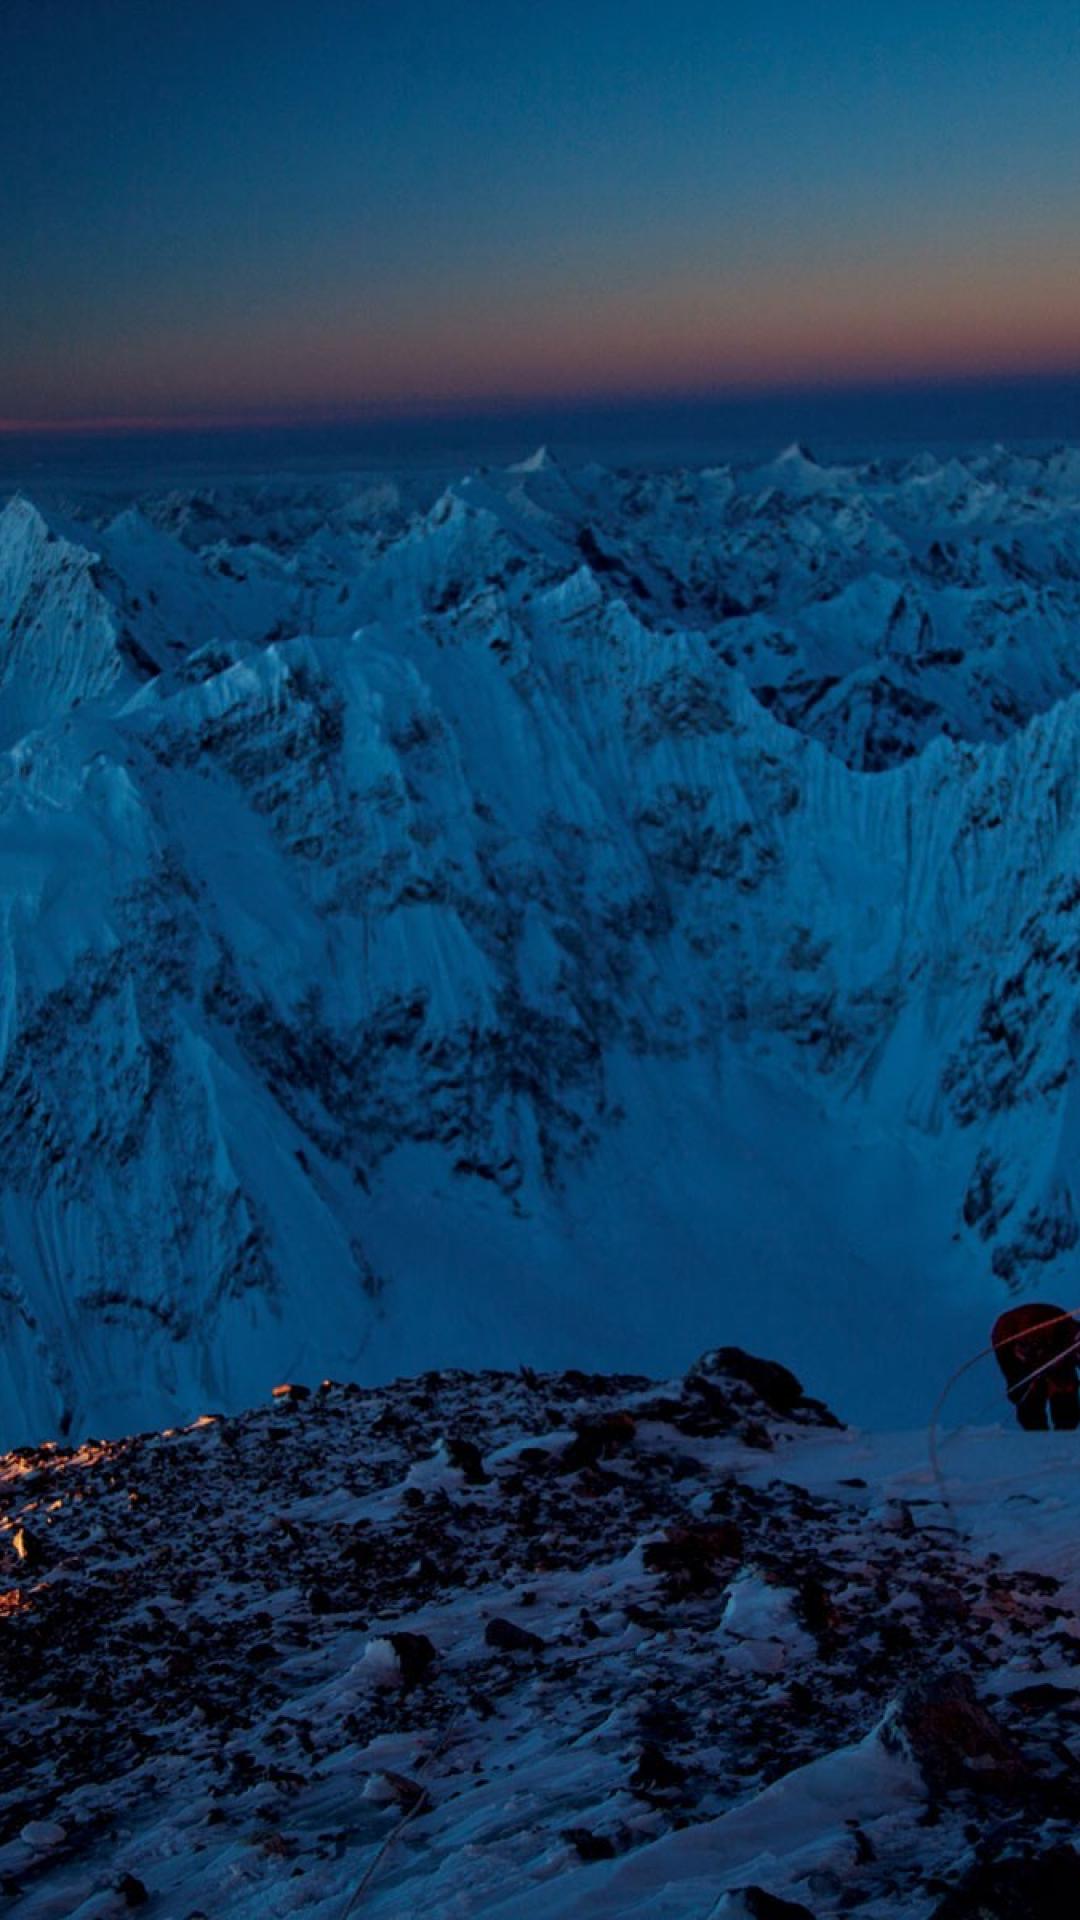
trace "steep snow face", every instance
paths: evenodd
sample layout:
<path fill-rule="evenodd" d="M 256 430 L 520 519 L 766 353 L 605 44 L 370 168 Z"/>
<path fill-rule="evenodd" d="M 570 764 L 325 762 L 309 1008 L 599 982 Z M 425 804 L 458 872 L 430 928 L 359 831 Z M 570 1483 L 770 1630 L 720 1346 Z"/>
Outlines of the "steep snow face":
<path fill-rule="evenodd" d="M 980 1344 L 1008 1289 L 1066 1293 L 1077 1224 L 1073 1034 L 1080 967 L 1080 703 L 1071 625 L 1080 614 L 1079 471 L 1067 456 L 827 470 L 798 448 L 764 471 L 643 475 L 564 470 L 551 456 L 452 483 L 288 480 L 65 507 L 63 540 L 19 500 L 1 518 L 11 731 L 1 777 L 0 1427 L 13 1440 L 66 1429 L 118 1430 L 253 1398 L 277 1372 L 343 1370 L 372 1380 L 438 1364 L 680 1364 L 717 1334 L 782 1352 L 864 1419 L 922 1411 L 947 1368 Z"/>
<path fill-rule="evenodd" d="M 95 583 L 95 556 L 53 534 L 33 504 L 17 496 L 0 509 L 0 745 L 7 747 L 29 731 L 114 688 L 123 673 L 112 612 Z"/>

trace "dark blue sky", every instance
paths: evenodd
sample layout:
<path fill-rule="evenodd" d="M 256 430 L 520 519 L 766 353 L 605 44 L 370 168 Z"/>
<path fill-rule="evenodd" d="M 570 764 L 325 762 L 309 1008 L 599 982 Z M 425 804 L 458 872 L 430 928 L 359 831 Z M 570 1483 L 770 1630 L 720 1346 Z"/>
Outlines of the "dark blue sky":
<path fill-rule="evenodd" d="M 503 0 L 308 0 L 6 0 L 0 95 L 0 421 L 308 416 L 505 404 L 532 399 L 1034 370 L 1080 365 L 1080 15 L 1057 0 L 1030 11 L 996 0 L 977 8 L 708 0 Z"/>

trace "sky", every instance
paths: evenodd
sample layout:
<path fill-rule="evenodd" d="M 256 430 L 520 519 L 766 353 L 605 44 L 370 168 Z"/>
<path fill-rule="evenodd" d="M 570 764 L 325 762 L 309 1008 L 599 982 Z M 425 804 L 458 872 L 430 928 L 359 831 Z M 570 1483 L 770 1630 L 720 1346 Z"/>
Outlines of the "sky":
<path fill-rule="evenodd" d="M 427 415 L 523 405 L 1080 371 L 1080 15 L 1073 0 L 982 0 L 982 4 L 820 0 L 213 0 L 3 0 L 0 28 L 0 426 L 149 423 L 225 424 Z"/>

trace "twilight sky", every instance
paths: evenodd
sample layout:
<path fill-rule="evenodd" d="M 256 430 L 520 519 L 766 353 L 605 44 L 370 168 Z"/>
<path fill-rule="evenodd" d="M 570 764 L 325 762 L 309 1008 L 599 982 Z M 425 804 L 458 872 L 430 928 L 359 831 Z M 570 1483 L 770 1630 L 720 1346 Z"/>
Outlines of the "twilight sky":
<path fill-rule="evenodd" d="M 1080 368 L 1080 17 L 1074 0 L 982 0 L 980 7 L 911 0 L 326 0 L 4 0 L 0 99 L 0 424 L 415 413 L 526 401 Z"/>

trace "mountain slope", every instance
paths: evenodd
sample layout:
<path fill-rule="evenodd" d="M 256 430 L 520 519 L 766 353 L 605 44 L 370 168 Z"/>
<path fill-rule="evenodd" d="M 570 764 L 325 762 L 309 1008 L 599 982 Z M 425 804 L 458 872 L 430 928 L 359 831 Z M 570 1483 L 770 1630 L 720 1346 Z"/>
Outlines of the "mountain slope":
<path fill-rule="evenodd" d="M 1077 1223 L 1073 1031 L 1080 949 L 1080 678 L 1070 638 L 1080 607 L 1079 476 L 1068 456 L 829 470 L 801 451 L 757 472 L 614 476 L 544 460 L 450 484 L 278 481 L 142 498 L 137 513 L 88 498 L 52 504 L 62 539 L 19 500 L 0 519 L 8 642 L 0 684 L 27 689 L 0 778 L 3 994 L 0 1404 L 8 1436 L 130 1427 L 253 1398 L 273 1374 L 334 1368 L 373 1378 L 444 1364 L 678 1366 L 718 1330 L 808 1366 L 844 1411 L 877 1418 L 925 1407 L 948 1366 L 977 1346 L 1006 1289 L 1065 1290 Z"/>
<path fill-rule="evenodd" d="M 842 1427 L 782 1368 L 726 1348 L 662 1384 L 642 1376 L 432 1373 L 382 1389 L 283 1387 L 271 1407 L 122 1441 L 33 1449 L 0 1459 L 0 1558 L 7 1586 L 0 1598 L 0 1891 L 27 1920 L 116 1920 L 131 1909 L 233 1920 L 301 1913 L 323 1920 L 365 1914 L 643 1920 L 830 1920 L 855 1910 L 890 1920 L 1071 1913 L 1078 1886 L 1075 1765 L 1080 1588 L 1074 1436 L 982 1432 L 949 1455 L 948 1505 L 929 1474 L 923 1435 L 861 1437 Z"/>

